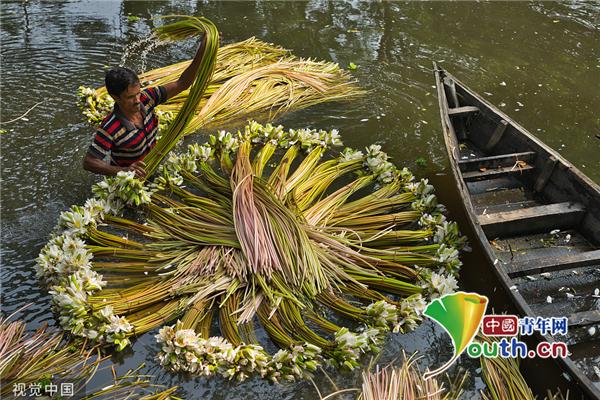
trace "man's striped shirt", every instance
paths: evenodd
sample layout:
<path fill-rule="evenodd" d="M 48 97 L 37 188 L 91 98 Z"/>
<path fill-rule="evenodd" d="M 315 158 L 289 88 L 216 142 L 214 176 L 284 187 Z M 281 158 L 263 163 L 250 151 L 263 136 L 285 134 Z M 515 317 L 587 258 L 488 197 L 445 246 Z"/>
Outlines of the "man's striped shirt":
<path fill-rule="evenodd" d="M 87 152 L 97 158 L 110 160 L 111 165 L 126 167 L 143 158 L 155 144 L 158 130 L 158 119 L 154 111 L 155 107 L 166 101 L 166 89 L 162 86 L 145 88 L 140 92 L 141 111 L 143 118 L 143 128 L 138 128 L 122 114 L 116 104 L 114 110 L 106 116 L 95 133 L 93 141 Z"/>

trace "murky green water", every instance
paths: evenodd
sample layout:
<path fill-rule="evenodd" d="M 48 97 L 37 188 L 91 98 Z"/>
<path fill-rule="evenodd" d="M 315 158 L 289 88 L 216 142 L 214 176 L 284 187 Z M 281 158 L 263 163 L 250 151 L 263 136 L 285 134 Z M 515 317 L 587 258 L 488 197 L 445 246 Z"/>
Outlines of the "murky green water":
<path fill-rule="evenodd" d="M 277 121 L 289 127 L 338 128 L 348 146 L 361 147 L 377 142 L 400 164 L 410 166 L 418 175 L 431 177 L 452 218 L 465 223 L 447 163 L 440 127 L 431 64 L 436 61 L 502 109 L 595 180 L 600 183 L 600 124 L 598 78 L 600 71 L 600 5 L 596 2 L 545 3 L 441 3 L 329 2 L 316 0 L 307 2 L 193 2 L 161 1 L 3 2 L 1 14 L 1 121 L 9 121 L 42 100 L 24 119 L 0 126 L 9 132 L 1 136 L 2 184 L 2 309 L 6 314 L 30 302 L 31 306 L 21 315 L 32 329 L 44 322 L 54 325 L 47 294 L 37 286 L 33 261 L 47 240 L 60 211 L 89 197 L 94 178 L 79 166 L 92 134 L 74 103 L 78 85 L 97 86 L 102 84 L 105 66 L 119 64 L 126 47 L 146 37 L 153 26 L 152 17 L 169 14 L 203 14 L 218 24 L 226 44 L 253 36 L 291 49 L 296 55 L 336 61 L 346 67 L 351 61 L 359 66 L 352 74 L 370 94 L 350 104 L 324 105 L 291 114 Z M 310 382 L 275 387 L 256 380 L 239 385 L 216 380 L 189 380 L 165 373 L 152 360 L 157 351 L 151 333 L 138 339 L 132 350 L 116 361 L 121 371 L 145 361 L 159 383 L 184 385 L 180 395 L 189 398 L 277 398 L 310 399 L 318 397 Z M 393 360 L 403 347 L 408 353 L 418 350 L 424 355 L 423 365 L 433 365 L 449 357 L 450 345 L 444 334 L 428 323 L 409 335 L 391 338 L 382 355 L 383 362 Z M 507 310 L 507 300 L 496 287 L 491 271 L 476 248 L 465 259 L 462 287 L 492 296 L 496 310 Z M 138 70 L 160 67 L 192 56 L 195 43 L 187 43 L 151 51 L 145 57 L 138 51 L 127 55 L 126 65 Z M 565 383 L 552 363 L 529 363 L 529 375 L 537 390 Z M 474 390 L 482 387 L 476 363 L 462 362 L 471 372 L 468 397 L 477 397 Z M 359 373 L 331 374 L 340 388 L 359 385 Z M 315 377 L 323 395 L 335 390 L 324 376 Z M 416 158 L 427 159 L 427 167 L 416 166 Z M 128 14 L 142 17 L 138 22 L 127 22 Z M 99 375 L 97 384 L 103 384 L 103 375 Z"/>

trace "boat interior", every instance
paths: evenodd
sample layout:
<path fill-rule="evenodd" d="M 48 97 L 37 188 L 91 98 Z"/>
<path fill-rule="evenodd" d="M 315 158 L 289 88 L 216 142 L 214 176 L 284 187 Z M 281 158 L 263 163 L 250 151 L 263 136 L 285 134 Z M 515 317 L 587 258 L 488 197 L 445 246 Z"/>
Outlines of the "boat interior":
<path fill-rule="evenodd" d="M 600 278 L 600 187 L 515 122 L 449 75 L 444 75 L 442 82 L 447 107 L 441 114 L 447 125 L 446 133 L 450 142 L 462 182 L 459 186 L 472 218 L 479 222 L 485 238 L 481 238 L 496 267 L 504 272 L 508 287 L 525 306 L 521 311 L 544 317 L 569 317 L 569 333 L 566 340 L 573 361 L 596 386 L 600 388 Z M 564 336 L 555 339 L 565 341 Z"/>

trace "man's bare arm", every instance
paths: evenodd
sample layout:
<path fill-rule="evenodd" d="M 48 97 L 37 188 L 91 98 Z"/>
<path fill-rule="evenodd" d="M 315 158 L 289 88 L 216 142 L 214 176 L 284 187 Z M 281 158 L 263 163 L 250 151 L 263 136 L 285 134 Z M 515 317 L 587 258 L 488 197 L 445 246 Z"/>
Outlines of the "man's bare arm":
<path fill-rule="evenodd" d="M 121 171 L 133 171 L 138 178 L 144 178 L 146 175 L 145 169 L 145 165 L 142 161 L 138 161 L 134 163 L 127 167 L 114 166 L 106 163 L 102 160 L 91 155 L 92 154 L 87 153 L 83 161 L 83 168 L 88 171 L 98 174 L 112 176 L 116 174 Z"/>
<path fill-rule="evenodd" d="M 205 50 L 206 46 L 206 42 L 205 35 L 203 35 L 196 53 L 194 58 L 192 62 L 182 73 L 177 81 L 167 83 L 163 86 L 166 89 L 167 99 L 171 98 L 175 96 L 190 87 L 193 82 L 195 78 L 195 71 L 197 71 L 199 65 L 204 55 Z"/>

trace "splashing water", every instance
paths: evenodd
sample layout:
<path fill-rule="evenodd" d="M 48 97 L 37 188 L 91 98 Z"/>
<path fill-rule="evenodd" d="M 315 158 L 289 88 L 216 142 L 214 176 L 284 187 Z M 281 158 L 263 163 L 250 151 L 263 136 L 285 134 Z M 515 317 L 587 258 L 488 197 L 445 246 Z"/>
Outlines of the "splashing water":
<path fill-rule="evenodd" d="M 139 71 L 140 73 L 146 71 L 146 62 L 148 53 L 153 50 L 167 43 L 166 41 L 161 41 L 156 38 L 157 37 L 153 35 L 147 38 L 153 40 L 142 50 L 138 64 Z"/>
<path fill-rule="evenodd" d="M 123 67 L 131 60 L 135 60 L 136 68 L 138 73 L 143 73 L 146 69 L 146 62 L 148 53 L 153 50 L 166 43 L 166 42 L 158 40 L 156 36 L 153 34 L 151 35 L 137 40 L 127 45 L 124 50 L 119 65 Z M 138 58 L 134 55 L 141 49 Z"/>

